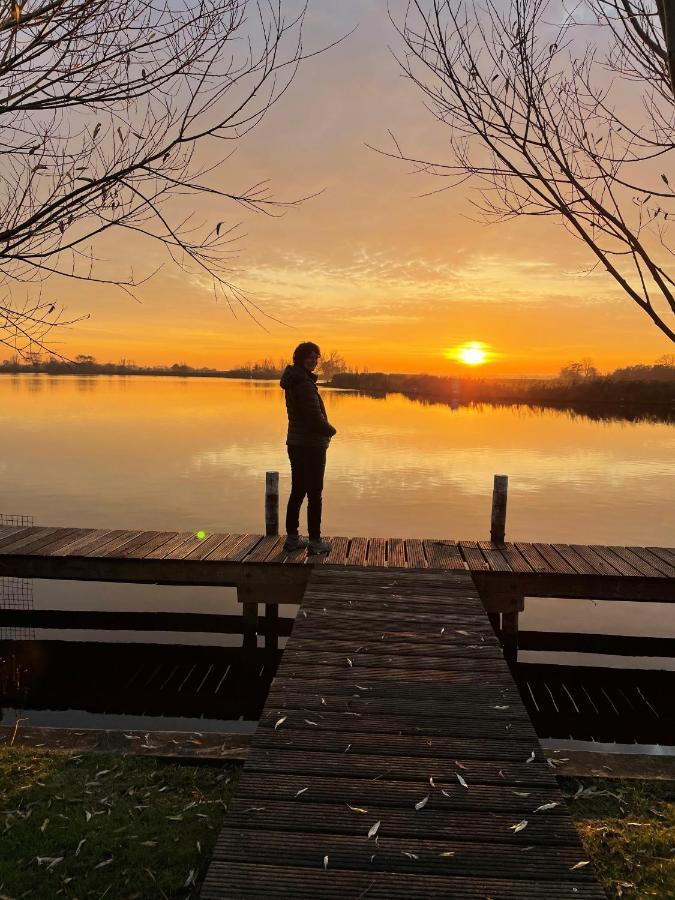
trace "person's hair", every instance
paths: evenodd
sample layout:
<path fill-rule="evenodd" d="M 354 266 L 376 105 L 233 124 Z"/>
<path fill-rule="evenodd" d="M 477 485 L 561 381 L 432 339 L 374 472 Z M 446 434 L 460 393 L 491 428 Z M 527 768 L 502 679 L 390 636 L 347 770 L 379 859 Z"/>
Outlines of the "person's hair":
<path fill-rule="evenodd" d="M 303 342 L 296 347 L 293 354 L 293 361 L 294 365 L 300 365 L 309 354 L 315 353 L 320 357 L 320 349 L 318 345 L 312 342 Z"/>

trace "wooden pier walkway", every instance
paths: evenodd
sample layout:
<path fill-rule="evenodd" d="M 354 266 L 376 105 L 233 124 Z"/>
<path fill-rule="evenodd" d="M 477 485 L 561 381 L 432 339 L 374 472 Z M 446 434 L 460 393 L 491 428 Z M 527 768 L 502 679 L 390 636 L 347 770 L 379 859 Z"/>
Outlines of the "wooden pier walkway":
<path fill-rule="evenodd" d="M 394 900 L 398 898 L 477 898 L 498 900 L 589 900 L 604 897 L 584 854 L 549 765 L 542 752 L 469 573 L 331 568 L 314 567 L 293 631 L 274 682 L 203 887 L 202 898 L 321 898 L 325 900 Z"/>
<path fill-rule="evenodd" d="M 405 538 L 332 537 L 332 551 L 326 556 L 308 556 L 305 550 L 288 553 L 283 550 L 284 537 L 247 534 L 177 532 L 114 530 L 29 526 L 0 526 L 0 575 L 177 584 L 227 585 L 300 589 L 300 596 L 312 568 L 319 566 L 455 571 L 470 571 L 484 601 L 489 593 L 515 595 L 581 597 L 675 602 L 675 548 L 609 546 L 549 543 L 469 541 Z M 280 602 L 292 602 L 280 593 Z"/>

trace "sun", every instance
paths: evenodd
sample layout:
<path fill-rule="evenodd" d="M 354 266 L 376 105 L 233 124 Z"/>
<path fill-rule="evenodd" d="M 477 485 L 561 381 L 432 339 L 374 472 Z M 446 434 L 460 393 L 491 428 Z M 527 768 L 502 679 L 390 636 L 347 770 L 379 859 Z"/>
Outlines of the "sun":
<path fill-rule="evenodd" d="M 467 346 L 462 348 L 459 355 L 461 360 L 466 364 L 474 366 L 483 364 L 486 359 L 486 354 L 480 347 Z"/>
<path fill-rule="evenodd" d="M 446 357 L 457 361 L 469 366 L 479 366 L 484 364 L 488 361 L 489 355 L 489 351 L 487 345 L 482 342 L 473 341 L 457 346 L 446 351 Z"/>

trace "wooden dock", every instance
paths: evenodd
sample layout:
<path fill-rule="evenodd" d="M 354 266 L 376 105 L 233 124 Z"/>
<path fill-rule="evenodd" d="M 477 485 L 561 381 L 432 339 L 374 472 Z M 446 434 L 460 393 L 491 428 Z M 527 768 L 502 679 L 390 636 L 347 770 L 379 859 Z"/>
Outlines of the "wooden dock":
<path fill-rule="evenodd" d="M 321 558 L 283 551 L 283 537 L 271 535 L 112 530 L 27 526 L 0 527 L 0 576 L 169 584 L 235 586 L 243 606 L 244 646 L 257 647 L 257 632 L 265 632 L 268 651 L 276 651 L 278 603 L 302 604 L 269 694 L 246 766 L 204 886 L 204 898 L 408 898 L 447 897 L 560 900 L 602 897 L 508 667 L 494 630 L 500 631 L 506 650 L 513 647 L 525 595 L 675 602 L 675 550 L 668 548 L 352 537 L 334 537 L 331 553 Z M 141 614 L 138 622 L 146 628 L 181 627 L 171 614 Z M 85 613 L 91 625 L 119 627 L 135 614 L 124 612 L 116 626 L 107 611 Z M 205 677 L 185 656 L 185 675 L 175 661 L 169 679 Z M 210 626 L 237 629 L 234 617 L 209 617 Z M 37 615 L 58 628 L 64 614 L 45 610 Z M 199 630 L 198 616 L 190 617 L 189 630 Z"/>
<path fill-rule="evenodd" d="M 310 573 L 316 566 L 456 571 L 470 571 L 481 593 L 497 589 L 502 593 L 540 595 L 542 589 L 562 597 L 572 596 L 675 602 L 675 549 L 662 547 L 635 547 L 515 542 L 465 541 L 410 538 L 333 537 L 329 555 L 309 557 L 304 550 L 288 553 L 283 550 L 284 536 L 249 534 L 174 532 L 28 526 L 0 526 L 0 575 L 174 584 L 294 587 L 303 591 Z"/>
<path fill-rule="evenodd" d="M 574 828 L 468 572 L 314 568 L 292 634 L 273 685 L 202 890 L 203 898 L 304 898 L 390 900 L 397 898 L 484 898 L 560 900 L 603 897 Z"/>

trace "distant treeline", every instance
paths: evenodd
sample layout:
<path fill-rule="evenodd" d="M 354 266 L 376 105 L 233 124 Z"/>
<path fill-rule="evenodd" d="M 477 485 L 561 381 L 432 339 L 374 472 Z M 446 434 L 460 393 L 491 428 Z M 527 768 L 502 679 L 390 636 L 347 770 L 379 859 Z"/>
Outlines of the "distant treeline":
<path fill-rule="evenodd" d="M 169 366 L 140 366 L 123 360 L 117 363 L 98 363 L 93 357 L 77 357 L 73 362 L 52 358 L 46 361 L 27 362 L 15 360 L 5 360 L 0 363 L 0 373 L 38 373 L 55 375 L 135 375 L 212 377 L 265 379 L 279 378 L 280 367 L 272 363 L 258 363 L 227 370 L 205 367 L 193 367 L 183 363 L 176 363 Z"/>
<path fill-rule="evenodd" d="M 124 359 L 117 363 L 98 363 L 94 357 L 86 355 L 79 355 L 72 361 L 51 357 L 45 360 L 37 358 L 22 360 L 17 357 L 0 362 L 0 373 L 38 373 L 54 375 L 141 375 L 238 378 L 266 380 L 279 379 L 287 363 L 286 359 L 275 362 L 269 359 L 241 365 L 235 368 L 223 370 L 206 367 L 193 367 L 185 363 L 177 363 L 167 366 L 138 366 L 134 362 Z M 346 367 L 341 356 L 334 351 L 321 359 L 320 373 L 324 379 L 329 379 Z"/>
<path fill-rule="evenodd" d="M 348 372 L 336 374 L 331 381 L 331 386 L 379 394 L 395 392 L 419 398 L 449 402 L 518 402 L 557 405 L 607 403 L 646 404 L 675 404 L 675 365 L 657 364 L 652 366 L 643 365 L 619 369 L 607 375 L 591 374 L 585 375 L 569 374 L 569 366 L 562 370 L 559 377 L 550 379 L 466 379 L 419 374 L 353 373 Z"/>

